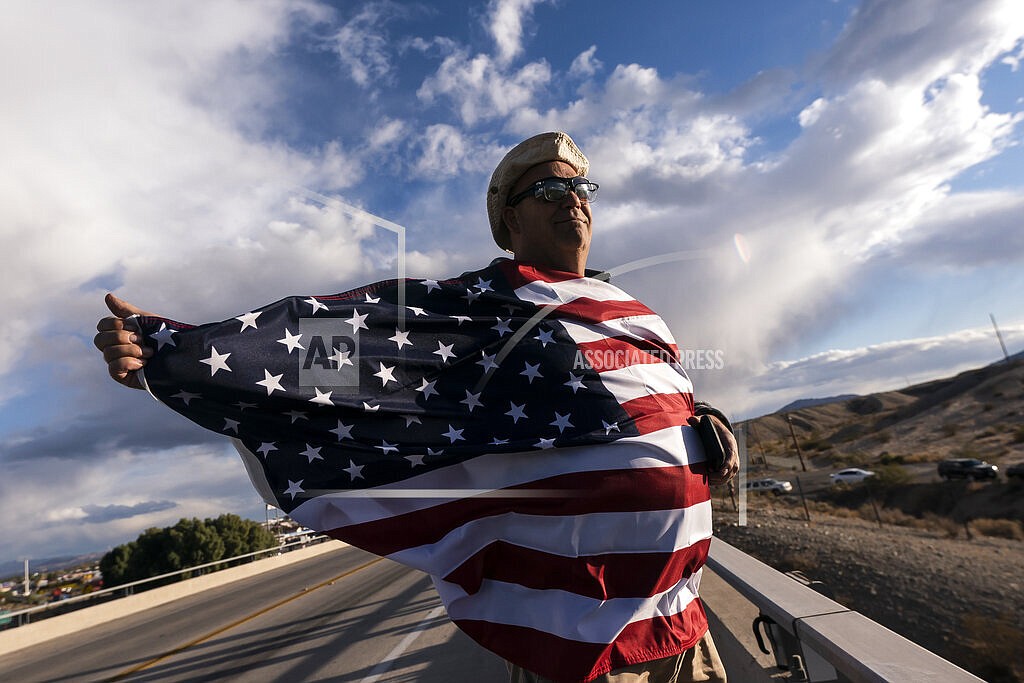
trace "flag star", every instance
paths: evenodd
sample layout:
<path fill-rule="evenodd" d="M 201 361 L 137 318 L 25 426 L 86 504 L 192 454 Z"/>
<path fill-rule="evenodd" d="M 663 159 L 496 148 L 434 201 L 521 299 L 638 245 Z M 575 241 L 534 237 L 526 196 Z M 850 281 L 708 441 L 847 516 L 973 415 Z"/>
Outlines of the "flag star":
<path fill-rule="evenodd" d="M 545 349 L 548 343 L 554 343 L 553 334 L 553 330 L 539 330 L 538 335 L 533 338 L 539 340 Z"/>
<path fill-rule="evenodd" d="M 405 425 L 408 429 L 413 424 L 422 424 L 421 420 L 419 416 L 413 415 L 405 414 L 400 416 L 405 420 Z"/>
<path fill-rule="evenodd" d="M 436 450 L 436 451 L 428 447 L 427 450 L 427 456 L 436 456 L 443 455 L 444 451 L 444 449 L 440 449 Z"/>
<path fill-rule="evenodd" d="M 529 362 L 525 362 L 525 367 L 523 371 L 518 374 L 526 376 L 531 384 L 535 378 L 542 378 L 543 376 L 539 371 L 539 363 L 532 365 Z"/>
<path fill-rule="evenodd" d="M 509 303 L 502 306 L 504 308 L 509 312 L 509 315 L 513 315 L 520 308 L 514 304 Z"/>
<path fill-rule="evenodd" d="M 378 411 L 381 405 L 371 405 L 367 402 L 363 400 L 363 410 L 373 412 Z"/>
<path fill-rule="evenodd" d="M 365 322 L 368 314 L 359 315 L 357 309 L 353 309 L 353 314 L 351 318 L 344 321 L 352 326 L 353 333 L 356 333 L 360 329 L 369 329 Z"/>
<path fill-rule="evenodd" d="M 150 338 L 156 340 L 158 345 L 157 350 L 161 350 L 165 344 L 176 346 L 172 336 L 176 332 L 167 327 L 165 323 L 161 323 L 160 329 L 156 332 L 149 335 Z"/>
<path fill-rule="evenodd" d="M 285 494 L 291 495 L 291 499 L 294 500 L 296 495 L 300 493 L 304 493 L 304 489 L 301 488 L 301 484 L 302 484 L 304 480 L 300 480 L 297 482 L 290 480 L 288 480 L 289 487 L 284 491 L 284 495 Z"/>
<path fill-rule="evenodd" d="M 306 443 L 306 450 L 299 454 L 306 456 L 310 465 L 314 460 L 323 460 L 323 458 L 320 454 L 321 447 L 312 447 L 310 444 Z"/>
<path fill-rule="evenodd" d="M 318 310 L 328 310 L 328 307 L 313 297 L 309 297 L 311 298 L 302 301 L 312 306 L 312 310 L 310 315 L 315 315 Z"/>
<path fill-rule="evenodd" d="M 409 332 L 396 329 L 394 336 L 389 338 L 389 340 L 395 342 L 397 345 L 400 351 L 404 345 L 414 346 L 409 340 Z"/>
<path fill-rule="evenodd" d="M 284 344 L 287 348 L 289 354 L 297 348 L 304 350 L 305 348 L 299 342 L 302 336 L 301 334 L 293 335 L 286 327 L 284 331 L 285 337 L 276 341 L 279 343 Z"/>
<path fill-rule="evenodd" d="M 413 312 L 415 316 L 425 316 L 427 315 L 424 309 L 419 307 L 411 306 L 406 306 L 406 308 Z"/>
<path fill-rule="evenodd" d="M 438 394 L 437 390 L 434 388 L 436 381 L 429 382 L 423 377 L 421 387 L 417 388 L 416 391 L 423 392 L 425 400 L 429 398 L 431 394 Z"/>
<path fill-rule="evenodd" d="M 572 413 L 567 413 L 564 417 L 556 411 L 555 414 L 555 420 L 549 424 L 553 426 L 557 426 L 560 434 L 567 428 L 576 426 L 569 421 Z"/>
<path fill-rule="evenodd" d="M 338 425 L 336 429 L 329 430 L 329 432 L 336 434 L 339 443 L 342 439 L 352 439 L 351 432 L 353 425 L 346 425 L 340 420 L 338 420 Z"/>
<path fill-rule="evenodd" d="M 200 359 L 200 362 L 206 364 L 210 367 L 210 372 L 211 376 L 215 375 L 218 370 L 225 370 L 231 373 L 231 368 L 227 365 L 226 360 L 232 354 L 230 353 L 219 354 L 214 346 L 211 346 L 211 355 L 205 359 Z"/>
<path fill-rule="evenodd" d="M 258 404 L 239 401 L 232 405 L 238 406 L 239 411 L 243 412 L 249 408 L 255 407 Z"/>
<path fill-rule="evenodd" d="M 563 384 L 564 386 L 568 386 L 573 389 L 574 395 L 580 388 L 586 389 L 582 381 L 582 376 L 577 376 L 572 373 L 569 373 L 570 377 L 568 381 Z"/>
<path fill-rule="evenodd" d="M 459 402 L 467 405 L 470 413 L 471 413 L 475 407 L 483 407 L 482 403 L 479 399 L 480 393 L 473 394 L 469 390 L 465 390 L 466 398 Z"/>
<path fill-rule="evenodd" d="M 438 350 L 434 351 L 433 354 L 442 356 L 442 362 L 447 362 L 449 358 L 454 358 L 455 356 L 454 352 L 452 351 L 454 344 L 446 345 L 438 341 Z"/>
<path fill-rule="evenodd" d="M 331 399 L 332 390 L 325 393 L 320 391 L 317 387 L 313 387 L 316 394 L 316 396 L 308 400 L 311 402 L 319 405 L 328 406 L 334 405 Z"/>
<path fill-rule="evenodd" d="M 602 419 L 602 424 L 606 431 L 606 436 L 613 430 L 617 432 L 621 432 L 617 422 L 610 423 L 606 422 Z"/>
<path fill-rule="evenodd" d="M 472 304 L 475 300 L 479 298 L 482 292 L 475 292 L 470 289 L 466 289 L 466 295 L 460 298 L 466 299 L 469 304 Z"/>
<path fill-rule="evenodd" d="M 479 289 L 481 293 L 487 291 L 493 291 L 493 289 L 490 285 L 492 281 L 490 280 L 484 281 L 482 278 L 478 277 L 478 283 L 473 286 Z"/>
<path fill-rule="evenodd" d="M 224 418 L 224 426 L 221 431 L 232 431 L 236 434 L 238 434 L 238 428 L 240 424 L 240 421 L 228 418 Z"/>
<path fill-rule="evenodd" d="M 301 419 L 308 420 L 307 413 L 300 411 L 294 410 L 283 413 L 291 418 L 291 424 L 293 424 L 297 421 Z"/>
<path fill-rule="evenodd" d="M 187 407 L 189 405 L 191 400 L 201 398 L 201 394 L 188 392 L 184 390 L 180 390 L 177 394 L 172 395 L 171 398 L 178 398 L 182 400 Z"/>
<path fill-rule="evenodd" d="M 544 449 L 553 448 L 554 446 L 555 438 L 546 439 L 542 438 L 533 447 Z"/>
<path fill-rule="evenodd" d="M 262 312 L 251 312 L 235 318 L 235 319 L 241 322 L 242 326 L 239 332 L 245 331 L 249 326 L 257 330 L 256 320 Z"/>
<path fill-rule="evenodd" d="M 489 445 L 505 445 L 509 443 L 509 439 L 498 439 L 496 436 Z"/>
<path fill-rule="evenodd" d="M 464 429 L 455 430 L 453 426 L 449 424 L 449 431 L 441 434 L 448 438 L 452 444 L 459 440 L 465 440 L 465 437 L 462 436 Z"/>
<path fill-rule="evenodd" d="M 371 304 L 376 304 L 380 302 L 380 297 L 372 297 L 368 292 L 365 297 L 366 303 Z"/>
<path fill-rule="evenodd" d="M 424 465 L 425 454 L 406 455 L 405 458 L 409 461 L 411 466 L 414 467 Z"/>
<path fill-rule="evenodd" d="M 495 330 L 499 333 L 499 337 L 503 337 L 505 333 L 511 333 L 512 331 L 510 327 L 510 321 L 499 319 L 501 318 L 497 318 L 498 324 L 490 328 Z"/>
<path fill-rule="evenodd" d="M 385 455 L 390 451 L 398 452 L 397 444 L 389 444 L 386 440 L 382 440 L 382 444 L 374 447 L 382 450 Z"/>
<path fill-rule="evenodd" d="M 396 366 L 386 366 L 383 362 L 379 362 L 380 368 L 379 372 L 373 374 L 373 376 L 379 377 L 382 382 L 382 387 L 386 386 L 389 381 L 397 382 L 393 374 L 393 371 Z"/>
<path fill-rule="evenodd" d="M 518 405 L 510 401 L 511 409 L 504 414 L 511 416 L 517 425 L 519 419 L 527 419 L 527 416 L 524 411 L 526 404 Z"/>
<path fill-rule="evenodd" d="M 363 478 L 362 471 L 364 465 L 357 465 L 351 460 L 348 468 L 343 468 L 343 471 L 347 472 L 350 476 L 353 481 L 358 478 Z"/>
<path fill-rule="evenodd" d="M 280 381 L 284 374 L 273 375 L 265 368 L 265 380 L 257 381 L 256 384 L 264 386 L 267 391 L 267 395 L 269 396 L 276 390 L 285 391 Z"/>
<path fill-rule="evenodd" d="M 257 452 L 263 454 L 264 458 L 268 456 L 270 452 L 277 451 L 276 442 L 262 442 L 260 446 L 257 450 Z"/>
<path fill-rule="evenodd" d="M 471 322 L 472 318 L 470 316 L 458 315 L 450 315 L 449 317 L 453 318 L 458 321 L 459 327 L 464 322 Z"/>
<path fill-rule="evenodd" d="M 483 357 L 483 359 L 475 364 L 483 365 L 485 373 L 492 369 L 497 369 L 499 366 L 494 360 L 496 354 L 489 355 L 485 352 L 481 352 Z"/>
<path fill-rule="evenodd" d="M 423 279 L 422 284 L 426 286 L 428 294 L 435 289 L 441 289 L 437 281 L 432 279 Z"/>
<path fill-rule="evenodd" d="M 340 347 L 333 349 L 334 353 L 328 358 L 337 364 L 337 369 L 340 371 L 343 365 L 350 365 L 354 366 L 353 362 L 350 358 L 351 352 L 347 351 L 342 351 Z"/>

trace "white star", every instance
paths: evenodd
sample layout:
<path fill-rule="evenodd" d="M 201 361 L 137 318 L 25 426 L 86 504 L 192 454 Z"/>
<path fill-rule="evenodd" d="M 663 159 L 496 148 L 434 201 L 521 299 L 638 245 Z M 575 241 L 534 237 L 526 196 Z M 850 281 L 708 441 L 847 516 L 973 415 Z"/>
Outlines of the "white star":
<path fill-rule="evenodd" d="M 241 322 L 242 326 L 239 332 L 241 332 L 250 327 L 257 330 L 256 320 L 262 312 L 251 312 L 235 318 L 235 319 Z"/>
<path fill-rule="evenodd" d="M 309 399 L 310 402 L 320 405 L 327 406 L 333 405 L 331 398 L 332 390 L 325 393 L 320 391 L 317 387 L 313 387 L 316 394 L 313 398 Z"/>
<path fill-rule="evenodd" d="M 539 340 L 542 344 L 544 349 L 548 343 L 554 343 L 552 330 L 539 330 L 538 335 L 533 338 Z"/>
<path fill-rule="evenodd" d="M 383 362 L 379 362 L 380 367 L 380 371 L 372 375 L 378 377 L 382 380 L 382 387 L 387 385 L 387 382 L 392 381 L 398 383 L 393 374 L 393 371 L 396 366 L 386 366 Z"/>
<path fill-rule="evenodd" d="M 304 350 L 305 348 L 299 342 L 302 336 L 301 334 L 293 335 L 286 327 L 284 331 L 285 338 L 276 341 L 276 342 L 286 345 L 289 354 L 297 348 Z"/>
<path fill-rule="evenodd" d="M 491 280 L 485 281 L 478 277 L 478 283 L 472 286 L 479 288 L 480 292 L 489 291 L 493 291 L 493 289 L 490 285 L 492 281 Z"/>
<path fill-rule="evenodd" d="M 404 345 L 414 346 L 409 340 L 409 332 L 396 329 L 396 332 L 394 336 L 389 338 L 390 341 L 394 341 L 397 345 L 400 351 Z"/>
<path fill-rule="evenodd" d="M 437 281 L 432 279 L 425 279 L 421 282 L 427 287 L 427 293 L 429 293 L 433 290 L 436 289 L 440 290 L 441 289 Z"/>
<path fill-rule="evenodd" d="M 455 343 L 449 345 L 445 345 L 438 341 L 438 350 L 434 351 L 433 354 L 442 356 L 442 362 L 447 362 L 449 358 L 454 358 L 455 356 L 452 350 Z"/>
<path fill-rule="evenodd" d="M 436 451 L 428 447 L 427 450 L 427 456 L 436 456 L 443 455 L 444 451 L 443 449 L 440 449 Z"/>
<path fill-rule="evenodd" d="M 368 325 L 365 324 L 365 321 L 368 316 L 368 314 L 359 315 L 357 309 L 353 309 L 353 317 L 344 321 L 351 325 L 354 333 L 355 333 L 360 329 L 368 329 Z"/>
<path fill-rule="evenodd" d="M 232 431 L 236 434 L 238 434 L 238 429 L 240 422 L 236 420 L 228 418 L 224 418 L 224 426 L 221 431 Z"/>
<path fill-rule="evenodd" d="M 539 371 L 539 363 L 532 365 L 525 361 L 525 369 L 518 374 L 528 377 L 530 385 L 535 378 L 542 378 L 543 376 Z"/>
<path fill-rule="evenodd" d="M 314 297 L 310 297 L 309 299 L 304 300 L 304 302 L 312 306 L 312 310 L 310 315 L 315 315 L 318 310 L 328 310 L 328 307 L 320 302 Z"/>
<path fill-rule="evenodd" d="M 313 447 L 306 442 L 306 450 L 299 454 L 306 456 L 310 465 L 314 460 L 323 460 L 323 458 L 320 454 L 321 447 Z"/>
<path fill-rule="evenodd" d="M 555 419 L 550 425 L 558 427 L 560 435 L 567 427 L 575 427 L 569 420 L 571 416 L 571 413 L 567 413 L 564 417 L 556 411 L 555 414 Z"/>
<path fill-rule="evenodd" d="M 504 308 L 508 311 L 510 315 L 514 314 L 519 308 L 519 307 L 513 304 L 509 303 L 502 306 Z"/>
<path fill-rule="evenodd" d="M 409 461 L 411 466 L 414 467 L 424 465 L 425 454 L 406 455 L 405 458 Z"/>
<path fill-rule="evenodd" d="M 496 436 L 489 445 L 505 445 L 509 443 L 509 439 L 498 439 Z"/>
<path fill-rule="evenodd" d="M 472 320 L 471 316 L 457 315 L 450 315 L 449 317 L 453 318 L 458 321 L 459 327 L 464 322 L 471 322 Z"/>
<path fill-rule="evenodd" d="M 511 333 L 512 331 L 510 327 L 510 321 L 499 319 L 501 318 L 497 318 L 498 324 L 490 328 L 495 330 L 499 333 L 499 337 L 503 337 L 505 333 Z"/>
<path fill-rule="evenodd" d="M 340 347 L 333 349 L 334 353 L 328 358 L 337 364 L 339 372 L 344 365 L 354 365 L 350 358 L 351 352 L 347 351 L 342 351 Z"/>
<path fill-rule="evenodd" d="M 339 442 L 343 439 L 352 439 L 351 432 L 353 425 L 346 425 L 340 420 L 338 420 L 338 425 L 336 429 L 328 430 L 332 433 L 335 433 Z"/>
<path fill-rule="evenodd" d="M 519 419 L 527 419 L 527 416 L 524 411 L 525 403 L 521 405 L 517 405 L 510 401 L 511 410 L 504 414 L 511 416 L 517 425 Z"/>
<path fill-rule="evenodd" d="M 225 370 L 231 373 L 231 368 L 227 365 L 226 360 L 232 354 L 230 353 L 219 354 L 216 350 L 215 346 L 211 346 L 211 356 L 205 359 L 200 359 L 200 362 L 210 366 L 210 372 L 211 376 L 215 375 L 218 370 Z"/>
<path fill-rule="evenodd" d="M 184 390 L 180 390 L 177 394 L 172 395 L 171 398 L 178 398 L 182 400 L 187 407 L 189 405 L 191 400 L 201 398 L 201 394 L 188 392 Z"/>
<path fill-rule="evenodd" d="M 617 432 L 621 432 L 617 422 L 610 423 L 606 422 L 602 419 L 602 424 L 606 431 L 606 436 L 613 430 Z"/>
<path fill-rule="evenodd" d="M 353 481 L 358 478 L 363 478 L 363 475 L 361 473 L 364 466 L 362 465 L 355 465 L 353 461 L 350 460 L 349 468 L 343 468 L 343 471 L 346 471 L 350 476 Z"/>
<path fill-rule="evenodd" d="M 471 304 L 481 296 L 481 292 L 475 292 L 469 289 L 466 290 L 466 295 L 460 298 L 466 299 L 469 304 Z"/>
<path fill-rule="evenodd" d="M 373 412 L 378 411 L 380 407 L 379 405 L 371 405 L 367 402 L 363 400 L 363 410 Z"/>
<path fill-rule="evenodd" d="M 406 308 L 413 312 L 415 316 L 425 316 L 427 315 L 424 309 L 419 307 L 410 306 L 406 306 Z"/>
<path fill-rule="evenodd" d="M 256 407 L 257 404 L 253 403 L 249 403 L 241 401 L 239 401 L 232 405 L 238 406 L 239 411 L 243 412 L 249 408 Z"/>
<path fill-rule="evenodd" d="M 276 390 L 285 391 L 280 381 L 284 374 L 272 375 L 270 374 L 269 370 L 265 369 L 265 380 L 257 381 L 256 384 L 264 386 L 267 391 L 267 395 L 269 396 Z"/>
<path fill-rule="evenodd" d="M 449 431 L 441 434 L 449 439 L 452 444 L 459 440 L 466 440 L 462 435 L 463 429 L 456 430 L 453 426 L 449 424 Z"/>
<path fill-rule="evenodd" d="M 470 414 L 475 407 L 482 407 L 483 405 L 479 399 L 480 393 L 474 394 L 467 390 L 465 390 L 466 398 L 459 403 L 467 404 Z"/>
<path fill-rule="evenodd" d="M 269 454 L 271 452 L 278 450 L 274 442 L 262 442 L 260 447 L 257 450 L 257 452 L 263 454 L 265 459 Z"/>
<path fill-rule="evenodd" d="M 423 392 L 425 400 L 429 398 L 431 394 L 439 394 L 434 387 L 436 383 L 436 381 L 429 382 L 423 377 L 421 387 L 417 388 L 416 391 Z"/>
<path fill-rule="evenodd" d="M 537 448 L 546 449 L 554 447 L 555 438 L 547 439 L 542 438 L 533 446 Z"/>
<path fill-rule="evenodd" d="M 395 444 L 389 444 L 386 440 L 382 440 L 382 444 L 379 446 L 375 446 L 375 448 L 381 449 L 385 455 L 390 451 L 398 452 L 398 449 Z"/>
<path fill-rule="evenodd" d="M 405 425 L 407 428 L 414 424 L 422 424 L 421 420 L 419 416 L 415 415 L 404 414 L 400 416 L 405 420 Z"/>
<path fill-rule="evenodd" d="M 301 411 L 293 410 L 282 414 L 288 415 L 291 419 L 291 424 L 293 424 L 299 420 L 308 420 L 307 413 Z"/>
<path fill-rule="evenodd" d="M 291 499 L 294 500 L 296 495 L 305 491 L 300 487 L 304 480 L 300 480 L 297 482 L 288 480 L 289 486 L 283 493 L 291 495 Z"/>
<path fill-rule="evenodd" d="M 164 345 L 168 344 L 172 346 L 177 346 L 172 337 L 175 331 L 168 328 L 165 323 L 161 323 L 160 329 L 156 332 L 149 335 L 149 337 L 157 341 L 158 346 L 157 351 L 161 350 Z"/>
<path fill-rule="evenodd" d="M 499 367 L 497 363 L 493 362 L 496 354 L 489 355 L 485 352 L 481 352 L 483 357 L 483 359 L 475 364 L 483 365 L 485 373 L 492 369 L 496 369 Z"/>
<path fill-rule="evenodd" d="M 373 297 L 368 293 L 367 292 L 365 299 L 366 303 L 371 304 L 375 304 L 380 302 L 380 297 Z"/>
<path fill-rule="evenodd" d="M 586 389 L 582 381 L 582 376 L 577 376 L 572 373 L 569 373 L 570 379 L 562 385 L 572 387 L 574 394 L 581 388 Z"/>

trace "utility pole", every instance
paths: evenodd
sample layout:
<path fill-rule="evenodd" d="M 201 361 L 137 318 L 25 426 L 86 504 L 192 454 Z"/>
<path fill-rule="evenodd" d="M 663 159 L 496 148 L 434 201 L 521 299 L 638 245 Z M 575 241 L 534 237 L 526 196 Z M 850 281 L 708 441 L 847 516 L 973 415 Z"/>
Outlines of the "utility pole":
<path fill-rule="evenodd" d="M 28 597 L 30 594 L 30 588 L 29 565 L 29 558 L 25 557 L 24 560 L 24 596 Z"/>
<path fill-rule="evenodd" d="M 786 418 L 794 445 L 801 464 L 802 469 L 805 473 L 807 471 L 798 442 L 797 441 L 792 423 L 791 416 L 787 414 Z"/>
<path fill-rule="evenodd" d="M 1000 331 L 997 324 L 993 314 L 990 312 L 990 317 L 1003 353 L 1005 361 L 1008 363 L 1010 362 L 1009 355 Z"/>

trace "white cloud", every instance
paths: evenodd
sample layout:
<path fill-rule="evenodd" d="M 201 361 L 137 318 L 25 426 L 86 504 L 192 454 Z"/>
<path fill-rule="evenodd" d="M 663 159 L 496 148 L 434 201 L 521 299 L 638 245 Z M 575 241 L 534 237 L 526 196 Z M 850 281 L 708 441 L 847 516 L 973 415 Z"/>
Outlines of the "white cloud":
<path fill-rule="evenodd" d="M 393 68 L 390 54 L 392 46 L 384 27 L 390 16 L 393 7 L 388 3 L 372 3 L 365 6 L 336 32 L 333 42 L 337 56 L 353 80 L 362 87 L 374 87 L 381 81 L 389 82 L 393 76 Z"/>
<path fill-rule="evenodd" d="M 545 0 L 490 0 L 488 22 L 486 27 L 495 42 L 497 61 L 501 64 L 507 64 L 522 52 L 523 26 L 524 20 L 528 19 L 534 7 Z"/>
<path fill-rule="evenodd" d="M 594 56 L 597 49 L 597 45 L 593 45 L 586 50 L 578 55 L 573 61 L 570 67 L 569 74 L 574 77 L 581 78 L 588 78 L 593 76 L 603 67 L 603 63 Z"/>

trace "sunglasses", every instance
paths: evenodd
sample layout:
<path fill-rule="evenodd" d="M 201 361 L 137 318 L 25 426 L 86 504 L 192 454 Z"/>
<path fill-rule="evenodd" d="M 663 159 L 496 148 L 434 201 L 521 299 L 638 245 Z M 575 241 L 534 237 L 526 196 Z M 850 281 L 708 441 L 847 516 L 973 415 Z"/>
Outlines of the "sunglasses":
<path fill-rule="evenodd" d="M 533 183 L 525 190 L 509 198 L 506 206 L 515 206 L 526 198 L 531 196 L 549 202 L 557 202 L 563 200 L 569 192 L 574 192 L 581 202 L 591 202 L 595 200 L 599 184 L 590 181 L 583 176 L 570 179 L 557 177 L 551 177 L 539 180 Z"/>

